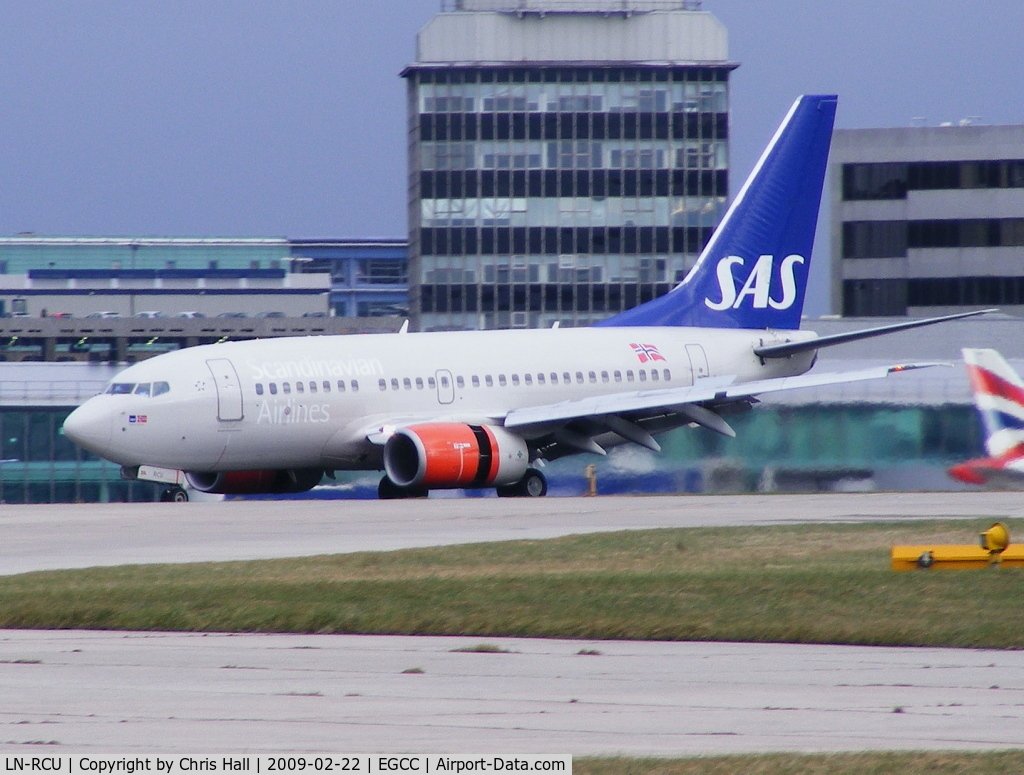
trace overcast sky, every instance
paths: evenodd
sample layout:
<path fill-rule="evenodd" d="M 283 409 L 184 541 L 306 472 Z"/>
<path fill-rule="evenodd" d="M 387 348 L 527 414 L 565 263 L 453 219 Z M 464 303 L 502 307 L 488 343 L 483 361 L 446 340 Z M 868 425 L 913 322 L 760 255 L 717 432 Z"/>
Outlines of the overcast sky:
<path fill-rule="evenodd" d="M 0 234 L 346 237 L 406 237 L 405 83 L 398 74 L 415 56 L 415 33 L 441 8 L 438 0 L 0 0 Z M 702 4 L 728 27 L 730 59 L 741 64 L 732 77 L 732 189 L 736 190 L 795 96 L 806 91 L 839 93 L 838 127 L 903 126 L 920 117 L 932 124 L 974 117 L 985 123 L 1024 123 L 1024 67 L 1022 57 L 1023 0 L 706 0 Z"/>

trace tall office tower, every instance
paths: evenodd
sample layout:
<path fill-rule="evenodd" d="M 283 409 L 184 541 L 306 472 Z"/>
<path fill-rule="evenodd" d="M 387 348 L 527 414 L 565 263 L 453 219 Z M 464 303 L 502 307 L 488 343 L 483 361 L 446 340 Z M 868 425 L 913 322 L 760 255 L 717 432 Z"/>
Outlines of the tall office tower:
<path fill-rule="evenodd" d="M 727 61 L 726 30 L 694 0 L 446 0 L 441 11 L 418 35 L 417 60 L 402 72 L 408 83 L 409 145 L 410 312 L 416 329 L 431 330 L 585 325 L 665 293 L 685 275 L 723 213 L 728 189 L 728 77 L 737 64 Z"/>

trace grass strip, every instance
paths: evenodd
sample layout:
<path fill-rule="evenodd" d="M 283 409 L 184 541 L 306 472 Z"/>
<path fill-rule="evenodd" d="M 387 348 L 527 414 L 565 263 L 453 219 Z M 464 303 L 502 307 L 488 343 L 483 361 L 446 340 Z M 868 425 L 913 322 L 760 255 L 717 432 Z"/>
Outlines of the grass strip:
<path fill-rule="evenodd" d="M 993 752 L 879 752 L 824 754 L 770 754 L 700 757 L 681 759 L 635 758 L 597 758 L 573 757 L 573 775 L 985 775 L 1014 774 L 1024 772 L 1024 750 Z"/>
<path fill-rule="evenodd" d="M 0 627 L 192 631 L 415 634 L 606 639 L 690 640 L 1007 648 L 1024 648 L 1024 569 L 891 572 L 888 548 L 894 543 L 969 543 L 994 520 L 977 521 L 654 530 L 582 535 L 543 541 L 522 541 L 266 561 L 113 567 L 0 576 Z M 1011 533 L 1024 534 L 1024 521 L 1010 522 Z"/>

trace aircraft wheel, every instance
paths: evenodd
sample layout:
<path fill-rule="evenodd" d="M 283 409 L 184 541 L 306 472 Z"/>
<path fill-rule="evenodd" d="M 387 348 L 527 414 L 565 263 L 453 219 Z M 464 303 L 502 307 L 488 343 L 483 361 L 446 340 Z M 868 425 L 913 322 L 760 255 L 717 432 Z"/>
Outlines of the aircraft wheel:
<path fill-rule="evenodd" d="M 171 502 L 182 503 L 190 501 L 187 491 L 180 487 L 170 487 L 161 492 L 160 498 L 161 502 Z"/>
<path fill-rule="evenodd" d="M 428 490 L 419 488 L 409 488 L 401 487 L 395 484 L 387 476 L 383 476 L 378 486 L 378 498 L 382 500 L 395 499 L 418 498 L 425 498 L 428 494 Z"/>
<path fill-rule="evenodd" d="M 547 491 L 546 477 L 538 470 L 530 467 L 521 480 L 515 484 L 497 487 L 496 492 L 499 497 L 543 497 Z"/>
<path fill-rule="evenodd" d="M 530 467 L 519 484 L 522 496 L 527 497 L 542 497 L 546 495 L 547 491 L 547 484 L 546 479 L 540 471 Z"/>

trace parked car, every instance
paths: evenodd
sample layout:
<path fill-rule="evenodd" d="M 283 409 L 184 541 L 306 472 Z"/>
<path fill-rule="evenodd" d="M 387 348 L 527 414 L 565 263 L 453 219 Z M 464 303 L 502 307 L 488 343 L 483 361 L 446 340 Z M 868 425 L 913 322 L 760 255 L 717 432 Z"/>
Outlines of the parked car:
<path fill-rule="evenodd" d="M 207 316 L 201 312 L 193 311 L 183 311 L 176 314 L 175 317 L 180 318 L 204 318 Z"/>
<path fill-rule="evenodd" d="M 95 311 L 87 314 L 85 317 L 88 318 L 119 318 L 122 316 L 118 313 L 113 311 Z"/>
<path fill-rule="evenodd" d="M 217 317 L 222 318 L 246 318 L 249 316 L 245 313 L 241 312 L 222 312 L 217 315 Z"/>
<path fill-rule="evenodd" d="M 135 313 L 134 317 L 139 318 L 164 318 L 168 317 L 166 313 L 158 311 L 142 311 Z"/>
<path fill-rule="evenodd" d="M 257 313 L 256 317 L 261 318 L 282 318 L 286 317 L 284 313 L 280 311 L 264 311 Z"/>

